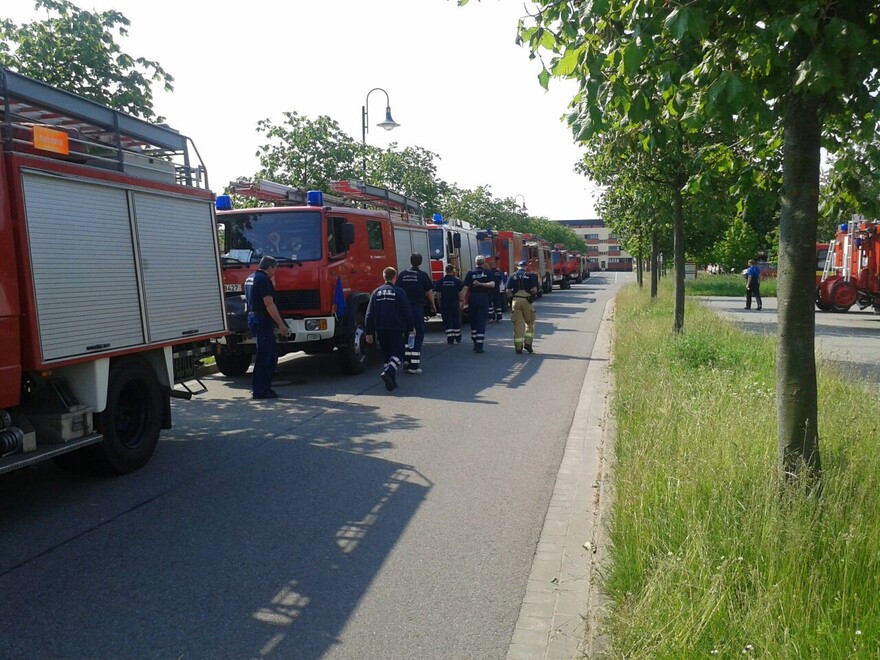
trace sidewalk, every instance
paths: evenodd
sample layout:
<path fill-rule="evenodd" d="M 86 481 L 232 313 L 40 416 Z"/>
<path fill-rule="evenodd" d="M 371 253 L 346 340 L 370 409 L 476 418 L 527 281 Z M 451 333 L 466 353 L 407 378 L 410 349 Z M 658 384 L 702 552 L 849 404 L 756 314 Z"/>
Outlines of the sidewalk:
<path fill-rule="evenodd" d="M 599 567 L 607 561 L 607 536 L 605 512 L 610 498 L 608 479 L 611 460 L 613 456 L 614 421 L 610 411 L 611 375 L 609 371 L 610 345 L 610 329 L 614 305 L 613 299 L 606 305 L 582 388 L 542 532 L 540 537 L 519 616 L 507 655 L 508 660 L 543 659 L 570 660 L 599 651 L 603 641 L 596 628 L 606 602 L 596 585 Z"/>

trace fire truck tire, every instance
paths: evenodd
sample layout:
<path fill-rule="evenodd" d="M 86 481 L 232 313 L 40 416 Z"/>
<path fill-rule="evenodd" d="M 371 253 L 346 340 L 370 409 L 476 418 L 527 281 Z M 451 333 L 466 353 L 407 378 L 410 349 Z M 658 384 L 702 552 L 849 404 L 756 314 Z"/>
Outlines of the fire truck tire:
<path fill-rule="evenodd" d="M 147 463 L 151 457 L 157 445 L 162 425 L 164 398 L 159 382 L 152 368 L 145 363 L 137 360 L 131 360 L 116 363 L 112 366 L 109 380 L 106 409 L 96 416 L 96 428 L 104 434 L 104 439 L 91 456 L 93 467 L 102 471 L 122 474 L 134 471 Z"/>
<path fill-rule="evenodd" d="M 218 370 L 224 375 L 228 377 L 238 377 L 246 374 L 251 364 L 252 356 L 248 353 L 234 353 L 232 354 L 217 354 L 215 357 Z"/>
<path fill-rule="evenodd" d="M 839 279 L 832 284 L 829 291 L 829 297 L 831 301 L 832 311 L 841 313 L 847 312 L 857 300 L 858 296 L 858 289 L 853 282 L 843 279 Z"/>
<path fill-rule="evenodd" d="M 341 366 L 346 372 L 356 375 L 362 373 L 366 370 L 370 354 L 369 350 L 370 346 L 366 343 L 364 327 L 365 325 L 365 309 L 358 310 L 355 329 L 354 333 L 346 340 L 346 343 L 339 347 L 339 357 Z"/>

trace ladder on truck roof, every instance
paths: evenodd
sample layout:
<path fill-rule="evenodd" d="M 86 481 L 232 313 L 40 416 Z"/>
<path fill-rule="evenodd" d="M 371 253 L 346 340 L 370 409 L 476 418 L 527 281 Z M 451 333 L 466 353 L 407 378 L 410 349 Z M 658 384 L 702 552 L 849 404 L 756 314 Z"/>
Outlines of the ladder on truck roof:
<path fill-rule="evenodd" d="M 307 191 L 300 188 L 263 179 L 250 180 L 244 179 L 240 179 L 230 182 L 229 189 L 232 194 L 251 197 L 262 201 L 280 205 L 305 205 L 307 201 Z M 325 200 L 337 205 L 342 205 L 345 201 L 340 197 L 324 195 Z"/>
<path fill-rule="evenodd" d="M 329 183 L 329 188 L 338 195 L 323 194 L 323 199 L 337 206 L 350 206 L 353 201 L 388 211 L 393 219 L 413 224 L 424 224 L 421 203 L 387 189 L 375 186 L 367 185 L 359 181 L 337 181 Z M 246 196 L 278 205 L 306 205 L 308 193 L 303 189 L 262 179 L 253 180 L 240 179 L 229 183 L 229 189 L 232 194 Z"/>
<path fill-rule="evenodd" d="M 154 124 L 4 68 L 0 66 L 0 135 L 3 152 L 21 151 L 31 153 L 41 148 L 34 136 L 36 127 L 59 132 L 70 153 L 52 148 L 37 152 L 43 156 L 68 155 L 70 160 L 93 166 L 140 174 L 152 164 L 160 176 L 165 164 L 173 183 L 208 188 L 206 170 L 191 140 L 170 126 Z M 187 145 L 191 145 L 200 164 L 191 165 Z"/>
<path fill-rule="evenodd" d="M 422 203 L 385 188 L 369 185 L 362 181 L 352 180 L 330 182 L 330 189 L 348 199 L 376 207 L 398 212 L 404 221 L 419 224 L 424 224 Z"/>

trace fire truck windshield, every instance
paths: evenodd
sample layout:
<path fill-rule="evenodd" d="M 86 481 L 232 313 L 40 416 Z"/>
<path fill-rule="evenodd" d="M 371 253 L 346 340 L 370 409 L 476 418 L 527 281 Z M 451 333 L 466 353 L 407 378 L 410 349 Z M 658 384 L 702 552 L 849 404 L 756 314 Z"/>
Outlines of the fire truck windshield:
<path fill-rule="evenodd" d="M 258 262 L 261 257 L 267 255 L 276 257 L 281 261 L 314 261 L 322 258 L 322 233 L 321 214 L 317 212 L 261 212 L 257 210 L 225 214 L 218 219 L 224 226 L 225 257 L 233 258 L 241 262 Z"/>
<path fill-rule="evenodd" d="M 560 264 L 562 261 L 562 256 L 561 254 L 557 252 L 553 252 L 552 255 L 552 263 L 556 264 Z"/>
<path fill-rule="evenodd" d="M 493 244 L 491 238 L 484 239 L 478 239 L 478 246 L 479 254 L 485 257 L 490 257 L 494 256 L 493 251 Z"/>
<path fill-rule="evenodd" d="M 433 230 L 428 232 L 429 241 L 430 257 L 432 259 L 443 259 L 445 255 L 444 246 L 444 240 L 445 232 L 442 230 Z"/>

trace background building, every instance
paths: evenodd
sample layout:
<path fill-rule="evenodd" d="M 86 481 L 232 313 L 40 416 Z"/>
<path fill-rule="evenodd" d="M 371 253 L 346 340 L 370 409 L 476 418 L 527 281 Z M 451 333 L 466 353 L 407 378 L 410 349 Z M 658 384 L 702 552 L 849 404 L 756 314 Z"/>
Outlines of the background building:
<path fill-rule="evenodd" d="M 562 220 L 554 221 L 571 228 L 580 238 L 586 242 L 586 248 L 591 270 L 626 271 L 633 271 L 633 257 L 622 250 L 615 235 L 602 219 L 583 219 L 581 220 Z"/>

